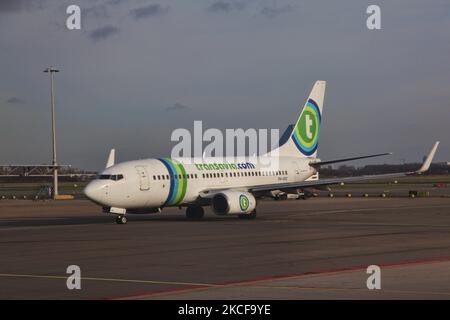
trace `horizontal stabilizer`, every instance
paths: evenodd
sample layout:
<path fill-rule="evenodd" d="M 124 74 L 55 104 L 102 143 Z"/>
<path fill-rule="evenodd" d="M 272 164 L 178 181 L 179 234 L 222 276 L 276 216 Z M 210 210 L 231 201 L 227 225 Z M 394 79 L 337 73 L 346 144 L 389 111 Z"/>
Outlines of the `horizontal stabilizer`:
<path fill-rule="evenodd" d="M 333 160 L 321 161 L 313 161 L 309 163 L 310 165 L 315 167 L 332 164 L 336 163 L 349 161 L 363 159 L 382 156 L 388 155 L 392 155 L 392 153 L 390 152 L 388 153 L 384 153 L 369 155 L 361 156 L 346 158 L 337 159 Z"/>

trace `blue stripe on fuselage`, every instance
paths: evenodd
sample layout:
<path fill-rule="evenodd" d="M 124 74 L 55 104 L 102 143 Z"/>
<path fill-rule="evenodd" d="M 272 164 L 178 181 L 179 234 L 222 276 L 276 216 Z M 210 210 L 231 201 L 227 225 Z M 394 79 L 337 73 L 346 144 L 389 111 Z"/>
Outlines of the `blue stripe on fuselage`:
<path fill-rule="evenodd" d="M 168 171 L 169 175 L 169 182 L 170 186 L 168 195 L 166 200 L 163 205 L 164 206 L 165 206 L 170 203 L 172 203 L 176 194 L 175 190 L 179 189 L 178 188 L 178 179 L 175 178 L 176 174 L 177 175 L 176 171 L 170 163 L 164 159 L 157 159 L 162 162 Z"/>

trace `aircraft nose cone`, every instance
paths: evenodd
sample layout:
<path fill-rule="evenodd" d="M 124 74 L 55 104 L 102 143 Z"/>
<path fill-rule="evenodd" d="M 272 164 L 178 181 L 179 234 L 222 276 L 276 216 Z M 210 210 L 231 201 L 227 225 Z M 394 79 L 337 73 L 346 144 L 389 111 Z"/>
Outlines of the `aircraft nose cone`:
<path fill-rule="evenodd" d="M 92 181 L 85 187 L 84 191 L 83 191 L 86 197 L 95 202 L 98 203 L 102 204 L 105 200 L 105 196 L 104 185 L 100 183 L 97 182 L 99 181 Z"/>

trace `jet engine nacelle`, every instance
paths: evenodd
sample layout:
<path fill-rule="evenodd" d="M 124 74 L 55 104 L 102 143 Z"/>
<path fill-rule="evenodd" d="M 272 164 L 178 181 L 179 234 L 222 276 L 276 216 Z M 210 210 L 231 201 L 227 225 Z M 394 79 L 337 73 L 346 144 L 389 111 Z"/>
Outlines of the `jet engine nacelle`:
<path fill-rule="evenodd" d="M 237 214 L 249 214 L 255 209 L 256 205 L 256 200 L 252 194 L 248 192 L 240 191 L 224 191 L 213 196 L 212 201 L 212 206 L 214 213 L 218 215 Z"/>

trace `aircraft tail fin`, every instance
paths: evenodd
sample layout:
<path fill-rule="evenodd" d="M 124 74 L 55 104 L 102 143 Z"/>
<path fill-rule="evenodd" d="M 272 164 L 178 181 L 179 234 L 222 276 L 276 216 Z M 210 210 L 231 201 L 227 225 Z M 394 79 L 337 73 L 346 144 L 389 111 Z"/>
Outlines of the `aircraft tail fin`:
<path fill-rule="evenodd" d="M 325 90 L 326 86 L 326 81 L 316 81 L 307 100 L 302 109 L 299 117 L 294 126 L 289 138 L 285 143 L 278 148 L 271 152 L 277 154 L 280 156 L 305 157 L 315 158 L 317 154 L 318 142 L 320 134 L 321 123 Z"/>

